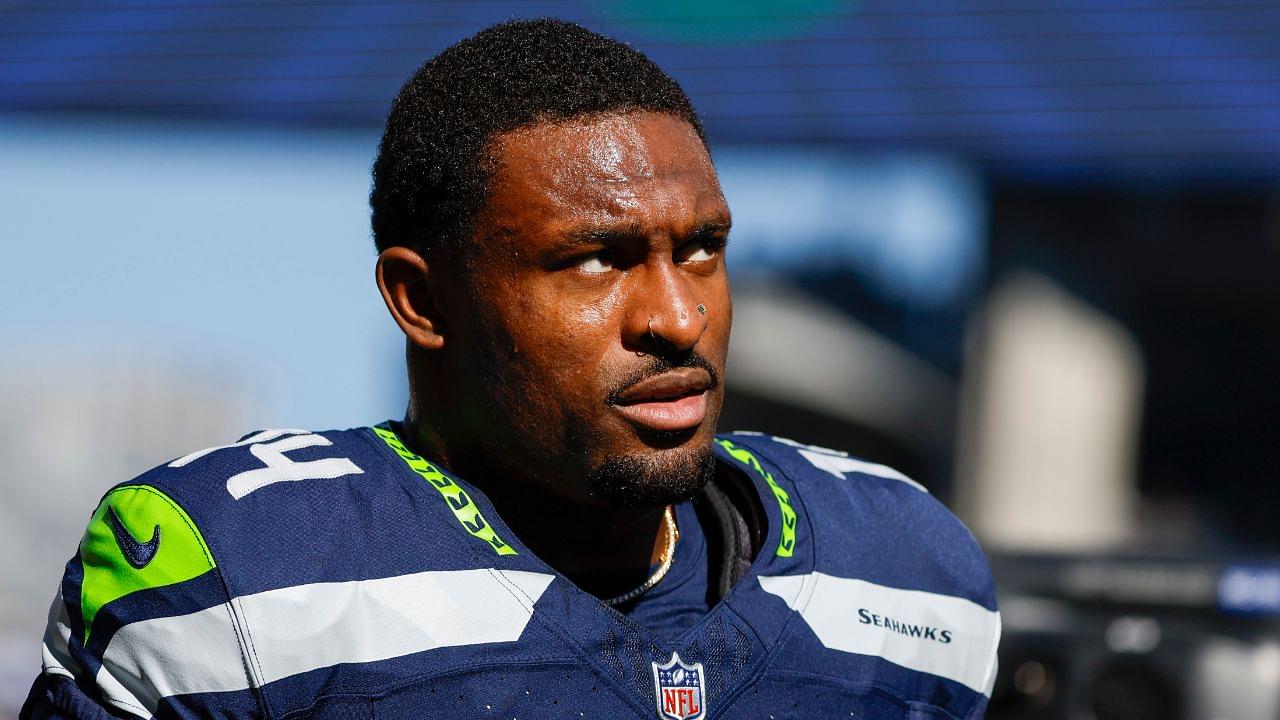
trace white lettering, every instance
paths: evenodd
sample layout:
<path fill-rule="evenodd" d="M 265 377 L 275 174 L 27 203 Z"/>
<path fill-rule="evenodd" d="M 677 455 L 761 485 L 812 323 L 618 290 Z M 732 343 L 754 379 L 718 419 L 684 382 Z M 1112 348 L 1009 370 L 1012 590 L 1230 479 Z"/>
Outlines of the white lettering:
<path fill-rule="evenodd" d="M 330 446 L 332 442 L 317 434 L 291 435 L 275 441 L 250 445 L 249 451 L 267 467 L 241 472 L 228 479 L 226 485 L 228 492 L 238 500 L 253 492 L 271 484 L 304 480 L 331 479 L 356 474 L 362 474 L 363 470 L 346 457 L 330 458 L 307 461 L 294 461 L 283 454 L 308 447 Z"/>
<path fill-rule="evenodd" d="M 268 429 L 253 434 L 235 443 L 206 448 L 189 454 L 171 462 L 167 467 L 176 468 L 182 467 L 209 454 L 220 450 L 241 447 L 271 440 L 285 435 L 308 434 L 307 430 L 293 429 Z"/>
<path fill-rule="evenodd" d="M 846 477 L 845 473 L 854 472 L 901 481 L 927 493 L 926 488 L 902 473 L 888 466 L 868 462 L 847 456 L 833 455 L 815 450 L 802 448 L 798 450 L 799 454 L 817 468 L 842 479 Z"/>

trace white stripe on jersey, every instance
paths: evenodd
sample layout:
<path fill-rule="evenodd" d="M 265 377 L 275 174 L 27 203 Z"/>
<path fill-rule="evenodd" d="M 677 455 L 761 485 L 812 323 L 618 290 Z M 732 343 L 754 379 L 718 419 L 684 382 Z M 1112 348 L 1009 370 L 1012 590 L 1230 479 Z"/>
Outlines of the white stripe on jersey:
<path fill-rule="evenodd" d="M 513 641 L 519 638 L 532 614 L 532 607 L 503 582 L 503 575 L 535 602 L 555 576 L 524 572 L 477 569 L 460 571 L 436 571 L 365 581 L 303 585 L 236 598 L 233 602 L 252 633 L 263 684 L 303 672 L 342 663 L 362 663 L 397 657 L 434 648 Z"/>
<path fill-rule="evenodd" d="M 50 607 L 42 648 L 42 664 L 44 674 L 58 675 L 74 679 L 75 674 L 81 670 L 70 653 L 69 646 L 70 634 L 69 617 L 60 587 Z"/>
<path fill-rule="evenodd" d="M 228 605 L 226 603 L 186 615 L 156 618 L 125 625 L 113 635 L 103 656 L 103 664 L 95 678 L 105 699 L 118 708 L 142 717 L 148 717 L 155 711 L 160 698 L 184 693 L 230 691 L 249 688 L 248 676 Z"/>
<path fill-rule="evenodd" d="M 394 658 L 435 648 L 518 640 L 531 617 L 533 605 L 554 579 L 553 574 L 476 569 L 456 571 L 434 571 L 370 580 L 308 584 L 237 597 L 229 603 L 185 615 L 141 621 L 124 626 L 110 640 L 96 681 L 112 704 L 144 718 L 154 713 L 160 698 L 176 694 L 243 690 L 312 670 L 347 663 L 363 663 Z M 237 622 L 252 635 L 252 648 L 242 647 L 232 623 Z M 253 681 L 244 665 L 249 657 Z"/>
<path fill-rule="evenodd" d="M 996 653 L 1001 627 L 999 614 L 961 597 L 913 590 L 907 590 L 817 572 L 803 575 L 759 577 L 762 589 L 781 598 L 804 619 L 825 647 L 839 651 L 879 657 L 907 668 L 951 679 L 989 697 L 996 672 Z"/>

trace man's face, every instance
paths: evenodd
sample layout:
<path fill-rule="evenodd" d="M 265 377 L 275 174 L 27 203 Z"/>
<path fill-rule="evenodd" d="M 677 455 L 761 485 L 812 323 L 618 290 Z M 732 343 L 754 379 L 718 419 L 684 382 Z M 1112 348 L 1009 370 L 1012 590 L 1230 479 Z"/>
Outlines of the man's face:
<path fill-rule="evenodd" d="M 476 219 L 474 245 L 465 262 L 466 313 L 450 312 L 451 368 L 473 419 L 473 451 L 489 454 L 486 460 L 576 503 L 605 506 L 657 506 L 689 497 L 704 482 L 710 467 L 710 450 L 723 396 L 722 380 L 733 311 L 723 253 L 731 218 L 708 153 L 690 124 L 666 114 L 634 112 L 529 126 L 497 137 L 492 145 L 493 175 L 487 205 Z"/>

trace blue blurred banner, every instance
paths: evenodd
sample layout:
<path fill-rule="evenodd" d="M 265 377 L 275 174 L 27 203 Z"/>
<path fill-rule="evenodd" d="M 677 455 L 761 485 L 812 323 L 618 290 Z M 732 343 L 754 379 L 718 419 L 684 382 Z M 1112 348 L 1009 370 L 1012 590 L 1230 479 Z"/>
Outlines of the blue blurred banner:
<path fill-rule="evenodd" d="M 835 142 L 857 147 L 911 147 L 957 154 L 997 171 L 1071 178 L 1103 172 L 1167 176 L 1273 178 L 1280 175 L 1280 8 L 1276 2 L 1028 1 L 1021 2 L 913 0 L 909 2 L 813 0 L 789 3 L 482 0 L 477 2 L 386 0 L 122 0 L 31 2 L 0 3 L 0 113 L 80 110 L 279 122 L 289 124 L 378 126 L 398 86 L 422 61 L 458 39 L 498 20 L 549 15 L 567 18 L 633 43 L 678 77 L 694 97 L 715 142 Z"/>

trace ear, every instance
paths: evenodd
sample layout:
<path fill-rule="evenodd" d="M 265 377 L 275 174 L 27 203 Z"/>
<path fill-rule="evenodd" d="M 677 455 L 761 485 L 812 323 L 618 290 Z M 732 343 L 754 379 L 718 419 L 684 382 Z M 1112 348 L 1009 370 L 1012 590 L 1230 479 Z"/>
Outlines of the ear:
<path fill-rule="evenodd" d="M 416 251 L 406 247 L 396 246 L 387 249 L 380 254 L 376 266 L 377 283 L 389 311 L 410 342 L 418 347 L 428 350 L 436 350 L 442 347 L 445 341 L 445 327 L 434 288 L 436 283 L 430 282 L 431 265 Z"/>

